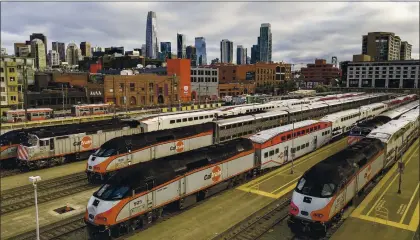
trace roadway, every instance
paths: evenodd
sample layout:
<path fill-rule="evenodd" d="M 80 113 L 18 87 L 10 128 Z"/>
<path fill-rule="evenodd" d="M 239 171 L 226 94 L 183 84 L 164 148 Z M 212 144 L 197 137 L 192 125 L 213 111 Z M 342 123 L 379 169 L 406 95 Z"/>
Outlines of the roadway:
<path fill-rule="evenodd" d="M 205 239 L 210 239 L 225 231 L 237 223 L 242 221 L 252 214 L 264 207 L 276 199 L 281 197 L 293 189 L 300 175 L 316 163 L 341 150 L 347 146 L 347 137 L 340 140 L 298 159 L 294 163 L 294 173 L 290 174 L 291 164 L 286 165 L 271 172 L 255 179 L 235 189 L 225 191 L 200 203 L 195 206 L 172 217 L 167 220 L 156 224 L 145 230 L 128 237 L 128 239 L 148 239 L 161 240 L 192 239 L 196 240 Z"/>
<path fill-rule="evenodd" d="M 399 176 L 397 164 L 381 179 L 377 185 L 351 214 L 345 221 L 339 230 L 333 235 L 332 239 L 349 239 L 368 240 L 378 238 L 385 240 L 397 239 L 402 240 L 412 240 L 419 226 L 419 140 L 416 141 L 403 156 L 405 167 L 402 177 L 401 194 L 398 194 Z"/>

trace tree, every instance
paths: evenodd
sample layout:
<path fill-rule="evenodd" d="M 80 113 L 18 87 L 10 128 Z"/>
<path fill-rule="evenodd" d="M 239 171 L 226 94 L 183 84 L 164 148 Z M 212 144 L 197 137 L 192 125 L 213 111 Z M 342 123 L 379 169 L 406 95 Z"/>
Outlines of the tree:
<path fill-rule="evenodd" d="M 327 92 L 328 90 L 325 86 L 321 85 L 317 85 L 315 88 L 316 92 Z"/>

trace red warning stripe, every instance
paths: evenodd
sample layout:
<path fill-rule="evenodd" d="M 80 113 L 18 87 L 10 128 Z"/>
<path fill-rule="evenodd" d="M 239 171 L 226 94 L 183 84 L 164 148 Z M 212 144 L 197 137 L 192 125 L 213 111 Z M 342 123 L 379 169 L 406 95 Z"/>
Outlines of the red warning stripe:
<path fill-rule="evenodd" d="M 29 156 L 28 152 L 25 146 L 19 145 L 18 148 L 18 159 L 28 160 Z"/>

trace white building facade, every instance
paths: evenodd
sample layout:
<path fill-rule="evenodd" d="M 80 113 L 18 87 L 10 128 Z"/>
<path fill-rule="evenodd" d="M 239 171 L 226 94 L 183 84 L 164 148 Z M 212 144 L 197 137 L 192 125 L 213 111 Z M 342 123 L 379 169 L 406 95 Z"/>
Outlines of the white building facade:
<path fill-rule="evenodd" d="M 215 68 L 205 67 L 191 67 L 191 96 L 193 100 L 203 102 L 203 103 L 207 100 L 214 100 L 218 99 L 219 93 L 218 84 L 219 86 L 218 72 L 219 70 Z"/>
<path fill-rule="evenodd" d="M 50 66 L 52 67 L 53 66 L 59 66 L 60 64 L 60 58 L 59 53 L 55 50 L 49 50 L 48 57 Z"/>
<path fill-rule="evenodd" d="M 420 64 L 418 60 L 408 60 L 402 61 L 399 60 L 395 61 L 371 62 L 349 62 L 347 68 L 347 87 L 370 88 L 418 88 L 419 86 Z"/>

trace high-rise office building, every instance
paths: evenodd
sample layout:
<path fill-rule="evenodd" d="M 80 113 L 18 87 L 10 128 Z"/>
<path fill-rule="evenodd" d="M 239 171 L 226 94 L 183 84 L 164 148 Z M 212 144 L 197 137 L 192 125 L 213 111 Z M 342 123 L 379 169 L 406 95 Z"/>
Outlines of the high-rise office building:
<path fill-rule="evenodd" d="M 239 65 L 247 64 L 247 49 L 242 46 L 243 45 L 238 45 L 237 48 L 237 54 L 236 52 L 237 57 L 236 64 Z"/>
<path fill-rule="evenodd" d="M 66 62 L 67 62 L 69 66 L 78 65 L 78 63 L 81 58 L 81 52 L 80 50 L 75 43 L 69 43 L 66 50 Z"/>
<path fill-rule="evenodd" d="M 14 53 L 16 57 L 20 57 L 19 52 L 20 48 L 24 48 L 29 46 L 25 44 L 27 43 L 14 43 Z"/>
<path fill-rule="evenodd" d="M 261 61 L 259 59 L 260 56 L 259 47 L 258 43 L 257 45 L 253 45 L 251 48 L 251 58 L 250 63 L 252 64 L 254 64 Z"/>
<path fill-rule="evenodd" d="M 34 67 L 41 70 L 46 68 L 46 62 L 45 45 L 42 40 L 38 39 L 33 39 L 31 42 L 31 57 L 34 58 Z"/>
<path fill-rule="evenodd" d="M 220 62 L 223 63 L 232 63 L 233 59 L 233 42 L 232 42 L 227 39 L 223 39 L 220 44 L 220 49 L 221 57 Z"/>
<path fill-rule="evenodd" d="M 80 45 L 81 55 L 84 57 L 90 57 L 92 56 L 91 51 L 91 44 L 88 42 L 81 42 Z"/>
<path fill-rule="evenodd" d="M 186 38 L 184 34 L 181 34 L 177 33 L 177 58 L 182 59 L 182 58 L 186 58 Z"/>
<path fill-rule="evenodd" d="M 156 13 L 152 11 L 149 11 L 147 16 L 146 35 L 146 57 L 153 59 L 156 59 L 158 56 L 159 49 L 157 35 L 157 20 Z"/>
<path fill-rule="evenodd" d="M 48 57 L 49 60 L 49 64 L 52 68 L 52 66 L 58 66 L 60 65 L 60 61 L 59 54 L 56 50 L 49 50 Z"/>
<path fill-rule="evenodd" d="M 258 46 L 259 44 L 260 57 L 259 61 L 264 62 L 271 63 L 272 61 L 272 40 L 271 25 L 268 23 L 262 23 L 260 29 L 260 36 Z"/>
<path fill-rule="evenodd" d="M 406 41 L 402 41 L 401 43 L 400 54 L 400 60 L 411 60 L 411 55 L 412 45 L 410 44 Z"/>
<path fill-rule="evenodd" d="M 197 54 L 196 47 L 192 46 L 188 46 L 186 49 L 186 58 L 191 60 L 191 66 L 197 66 Z"/>
<path fill-rule="evenodd" d="M 201 66 L 203 65 L 207 65 L 207 61 L 206 46 L 206 41 L 204 37 L 196 37 L 195 40 L 195 46 L 197 53 L 197 65 Z"/>
<path fill-rule="evenodd" d="M 381 61 L 400 60 L 401 48 L 402 43 L 400 37 L 395 35 L 395 33 L 389 32 L 370 32 L 366 35 L 362 35 L 362 54 L 371 56 L 372 60 L 377 61 Z M 411 49 L 409 54 L 411 56 Z"/>
<path fill-rule="evenodd" d="M 36 39 L 40 39 L 44 43 L 45 49 L 45 57 L 47 54 L 47 44 L 48 46 L 47 38 L 44 34 L 40 33 L 34 33 L 30 35 L 30 42 L 32 42 L 32 40 Z M 28 43 L 27 45 L 29 45 Z"/>
<path fill-rule="evenodd" d="M 161 42 L 160 44 L 161 52 L 165 58 L 166 59 L 170 59 L 172 58 L 171 47 L 171 42 Z"/>
<path fill-rule="evenodd" d="M 59 56 L 61 62 L 65 62 L 66 60 L 66 54 L 65 54 L 66 52 L 65 43 L 59 42 L 52 42 L 52 50 L 54 50 L 58 52 Z"/>

